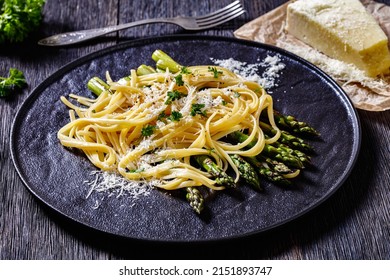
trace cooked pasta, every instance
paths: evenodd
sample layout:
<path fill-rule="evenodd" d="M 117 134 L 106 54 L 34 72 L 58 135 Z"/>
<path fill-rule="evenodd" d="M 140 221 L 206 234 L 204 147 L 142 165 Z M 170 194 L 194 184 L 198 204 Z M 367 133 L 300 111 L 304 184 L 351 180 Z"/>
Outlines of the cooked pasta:
<path fill-rule="evenodd" d="M 224 171 L 230 169 L 234 171 L 236 183 L 240 177 L 240 172 L 232 160 L 232 154 L 247 157 L 255 157 L 261 153 L 265 145 L 277 141 L 281 133 L 274 120 L 272 97 L 257 83 L 247 81 L 225 68 L 201 65 L 188 67 L 183 71 L 174 74 L 169 71 L 139 75 L 132 69 L 129 76 L 114 82 L 107 72 L 106 78 L 108 87 L 102 90 L 95 100 L 81 96 L 69 95 L 80 104 L 76 105 L 64 97 L 60 98 L 70 109 L 70 121 L 58 131 L 58 138 L 63 146 L 81 149 L 91 162 L 101 170 L 117 172 L 129 180 L 158 182 L 156 187 L 168 190 L 190 187 L 204 186 L 216 190 L 222 190 L 225 186 L 221 185 L 205 170 L 193 163 L 192 158 L 201 155 L 209 156 Z M 275 134 L 267 138 L 260 127 L 260 115 L 265 112 Z M 249 137 L 244 141 L 237 144 L 226 140 L 227 136 L 236 131 L 245 131 Z M 248 144 L 255 141 L 255 145 L 248 148 Z"/>

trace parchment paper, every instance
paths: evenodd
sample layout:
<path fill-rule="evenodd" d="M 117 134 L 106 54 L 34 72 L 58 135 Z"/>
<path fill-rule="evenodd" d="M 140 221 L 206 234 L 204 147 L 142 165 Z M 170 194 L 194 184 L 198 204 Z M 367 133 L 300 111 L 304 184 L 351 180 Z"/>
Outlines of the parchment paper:
<path fill-rule="evenodd" d="M 256 41 L 277 46 L 294 53 L 314 64 L 331 76 L 335 80 L 339 83 L 351 99 L 355 107 L 363 110 L 372 111 L 384 111 L 390 109 L 390 74 L 376 78 L 367 77 L 364 72 L 358 69 L 354 66 L 331 58 L 323 54 L 289 34 L 284 30 L 287 10 L 287 5 L 293 1 L 289 1 L 281 6 L 267 13 L 244 25 L 235 31 L 234 35 L 238 38 Z M 388 37 L 390 38 L 390 6 L 370 0 L 361 1 L 366 8 L 368 12 L 372 14 Z"/>

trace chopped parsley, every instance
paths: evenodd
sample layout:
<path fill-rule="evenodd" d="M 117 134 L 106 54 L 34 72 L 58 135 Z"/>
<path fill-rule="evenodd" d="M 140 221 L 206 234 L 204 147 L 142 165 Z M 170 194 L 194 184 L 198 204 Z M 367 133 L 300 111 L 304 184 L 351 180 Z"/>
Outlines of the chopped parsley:
<path fill-rule="evenodd" d="M 126 172 L 129 173 L 140 173 L 144 171 L 146 170 L 144 168 L 138 169 L 127 169 L 126 167 Z"/>
<path fill-rule="evenodd" d="M 168 96 L 166 101 L 165 102 L 166 105 L 170 105 L 174 100 L 177 100 L 184 96 L 184 94 L 177 90 L 173 90 L 175 91 L 169 91 L 167 92 L 167 96 Z"/>
<path fill-rule="evenodd" d="M 151 136 L 154 132 L 156 130 L 156 126 L 154 125 L 150 125 L 148 124 L 144 126 L 141 130 L 141 134 L 146 137 L 149 136 Z"/>
<path fill-rule="evenodd" d="M 190 74 L 191 73 L 188 69 L 187 67 L 183 66 L 181 69 L 180 73 L 185 74 Z"/>
<path fill-rule="evenodd" d="M 195 103 L 197 104 L 192 104 L 191 109 L 190 115 L 192 116 L 196 116 L 194 115 L 199 114 L 203 116 L 207 116 L 206 111 L 207 110 L 202 110 L 205 106 L 205 104 L 201 104 Z"/>
<path fill-rule="evenodd" d="M 177 85 L 179 86 L 183 86 L 184 84 L 184 83 L 183 79 L 182 74 L 178 74 L 178 75 L 174 77 Z"/>
<path fill-rule="evenodd" d="M 257 88 L 253 91 L 256 93 L 261 93 L 262 89 L 263 88 Z"/>
<path fill-rule="evenodd" d="M 179 111 L 172 111 L 170 117 L 168 118 L 172 121 L 181 121 L 179 120 L 183 117 L 182 115 Z"/>
<path fill-rule="evenodd" d="M 222 76 L 223 72 L 221 71 L 217 71 L 219 70 L 215 67 L 213 67 L 209 66 L 208 69 L 209 72 L 213 72 L 214 78 L 218 78 L 221 73 Z"/>
<path fill-rule="evenodd" d="M 158 116 L 158 120 L 161 121 L 168 116 L 166 115 L 165 111 L 162 111 Z"/>
<path fill-rule="evenodd" d="M 175 81 L 178 86 L 182 86 L 184 85 L 183 76 L 182 74 L 189 74 L 191 73 L 188 69 L 187 67 L 183 66 L 181 69 L 179 74 L 174 77 L 175 79 Z"/>
<path fill-rule="evenodd" d="M 222 105 L 226 106 L 227 105 L 227 101 L 223 100 L 222 103 Z"/>

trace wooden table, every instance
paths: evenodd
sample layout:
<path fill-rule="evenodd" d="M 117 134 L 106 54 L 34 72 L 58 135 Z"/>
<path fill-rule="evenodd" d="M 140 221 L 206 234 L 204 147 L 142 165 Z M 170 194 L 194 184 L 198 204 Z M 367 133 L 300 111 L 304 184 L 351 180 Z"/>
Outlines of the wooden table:
<path fill-rule="evenodd" d="M 105 1 L 57 0 L 48 0 L 44 10 L 44 20 L 39 31 L 25 43 L 12 46 L 0 46 L 0 76 L 6 76 L 10 67 L 15 67 L 23 71 L 28 81 L 28 87 L 12 99 L 0 99 L 0 114 L 1 118 L 0 141 L 0 259 L 186 259 L 390 259 L 390 128 L 390 113 L 358 111 L 362 127 L 362 140 L 361 151 L 352 173 L 340 189 L 329 199 L 313 211 L 297 220 L 271 232 L 232 241 L 198 244 L 167 244 L 143 242 L 110 237 L 104 234 L 89 230 L 65 219 L 36 199 L 24 186 L 15 169 L 11 158 L 9 140 L 12 121 L 19 107 L 34 87 L 65 64 L 92 52 L 132 39 L 186 33 L 174 25 L 158 24 L 134 28 L 92 42 L 70 47 L 56 48 L 47 48 L 36 45 L 37 40 L 56 33 L 75 30 L 99 27 L 147 18 L 181 15 L 196 15 L 215 10 L 232 1 L 228 0 L 214 1 L 147 0 L 125 1 L 109 0 Z M 281 0 L 259 1 L 243 0 L 247 14 L 220 27 L 194 34 L 218 35 L 233 37 L 233 31 L 249 21 L 282 4 Z"/>

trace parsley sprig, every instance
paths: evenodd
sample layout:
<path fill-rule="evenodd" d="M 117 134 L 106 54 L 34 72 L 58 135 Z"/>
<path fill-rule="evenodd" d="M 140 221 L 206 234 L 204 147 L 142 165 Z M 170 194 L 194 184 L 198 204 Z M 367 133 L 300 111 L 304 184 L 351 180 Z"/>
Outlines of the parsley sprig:
<path fill-rule="evenodd" d="M 162 111 L 158 116 L 158 120 L 161 121 L 162 121 L 166 118 L 168 117 L 166 113 L 164 112 L 166 111 Z"/>
<path fill-rule="evenodd" d="M 165 102 L 166 105 L 170 105 L 175 100 L 177 100 L 184 96 L 185 95 L 181 92 L 177 90 L 172 90 L 174 91 L 169 91 L 167 92 L 167 96 L 168 96 L 166 101 Z"/>
<path fill-rule="evenodd" d="M 181 69 L 180 73 L 185 74 L 191 74 L 191 71 L 185 66 L 184 65 Z"/>
<path fill-rule="evenodd" d="M 141 130 L 141 132 L 142 136 L 143 136 L 147 137 L 152 135 L 156 129 L 157 127 L 154 125 L 153 125 L 148 124 L 144 126 Z"/>
<path fill-rule="evenodd" d="M 7 42 L 11 43 L 24 41 L 30 33 L 36 29 L 40 24 L 42 20 L 42 11 L 45 1 L 46 0 L 2 0 L 0 3 L 0 44 Z"/>
<path fill-rule="evenodd" d="M 24 75 L 20 70 L 14 68 L 10 68 L 8 77 L 0 77 L 0 97 L 5 97 L 11 95 L 12 92 L 16 89 L 20 89 L 27 85 Z"/>
<path fill-rule="evenodd" d="M 202 110 L 205 106 L 205 104 L 199 103 L 194 103 L 196 104 L 192 104 L 191 109 L 190 115 L 193 116 L 197 115 L 198 114 L 203 116 L 207 116 L 206 110 Z"/>
<path fill-rule="evenodd" d="M 213 67 L 209 66 L 208 69 L 209 72 L 213 72 L 213 74 L 214 78 L 218 78 L 220 74 L 221 75 L 223 74 L 223 72 L 219 70 L 215 67 Z"/>
<path fill-rule="evenodd" d="M 179 86 L 183 86 L 184 84 L 184 83 L 183 79 L 182 74 L 178 74 L 178 75 L 174 77 L 175 79 L 176 84 Z"/>
<path fill-rule="evenodd" d="M 182 114 L 178 111 L 172 111 L 170 116 L 169 117 L 170 120 L 173 121 L 177 122 L 181 120 L 180 119 L 183 117 Z"/>
<path fill-rule="evenodd" d="M 179 86 L 183 86 L 184 84 L 183 78 L 183 74 L 191 74 L 191 72 L 187 67 L 183 66 L 181 69 L 179 74 L 174 77 L 175 79 L 176 84 Z"/>

